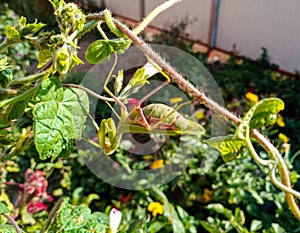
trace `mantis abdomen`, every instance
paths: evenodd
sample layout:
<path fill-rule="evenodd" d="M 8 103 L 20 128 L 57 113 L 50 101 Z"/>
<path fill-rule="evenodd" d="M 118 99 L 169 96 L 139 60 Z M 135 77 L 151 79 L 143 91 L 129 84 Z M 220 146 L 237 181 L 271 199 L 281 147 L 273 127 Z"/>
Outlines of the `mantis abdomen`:
<path fill-rule="evenodd" d="M 150 132 L 154 132 L 158 130 L 168 130 L 167 134 L 172 135 L 188 134 L 197 135 L 203 134 L 205 131 L 203 127 L 199 124 L 191 120 L 187 119 L 178 112 L 171 107 L 163 104 L 151 104 L 144 107 L 140 109 L 142 110 L 145 120 L 144 120 L 141 114 L 139 107 L 137 107 L 132 111 L 130 113 L 126 121 L 128 125 L 135 126 L 140 126 L 146 128 Z M 146 119 L 147 123 L 145 123 Z"/>

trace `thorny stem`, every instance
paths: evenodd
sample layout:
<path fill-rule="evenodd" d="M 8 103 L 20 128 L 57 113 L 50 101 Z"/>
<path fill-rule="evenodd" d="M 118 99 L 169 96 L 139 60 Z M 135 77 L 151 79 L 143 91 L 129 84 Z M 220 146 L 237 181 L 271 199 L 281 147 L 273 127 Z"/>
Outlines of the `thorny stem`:
<path fill-rule="evenodd" d="M 168 76 L 172 78 L 172 81 L 176 83 L 182 90 L 188 93 L 207 107 L 213 111 L 221 115 L 238 126 L 241 122 L 241 119 L 236 116 L 228 110 L 224 108 L 214 101 L 206 96 L 203 92 L 200 91 L 189 82 L 185 79 L 177 72 L 162 58 L 152 50 L 150 46 L 149 46 L 129 29 L 124 25 L 117 20 L 113 19 L 114 24 L 116 25 L 118 29 L 124 33 L 137 47 L 143 51 L 143 53 L 153 60 Z M 288 170 L 283 159 L 275 147 L 260 133 L 256 130 L 251 130 L 250 134 L 262 145 L 267 152 L 272 154 L 273 151 L 277 151 L 276 154 L 276 158 L 278 158 L 278 163 L 279 173 L 281 180 L 282 184 L 289 188 L 291 187 Z M 286 199 L 291 211 L 300 222 L 300 211 L 296 203 L 295 199 L 293 195 L 285 191 Z M 102 13 L 100 15 L 95 14 L 90 18 L 93 19 L 104 20 Z"/>
<path fill-rule="evenodd" d="M 7 218 L 12 225 L 13 225 L 16 230 L 17 233 L 22 233 L 22 232 L 16 221 L 9 215 L 5 213 L 3 213 L 3 216 Z"/>

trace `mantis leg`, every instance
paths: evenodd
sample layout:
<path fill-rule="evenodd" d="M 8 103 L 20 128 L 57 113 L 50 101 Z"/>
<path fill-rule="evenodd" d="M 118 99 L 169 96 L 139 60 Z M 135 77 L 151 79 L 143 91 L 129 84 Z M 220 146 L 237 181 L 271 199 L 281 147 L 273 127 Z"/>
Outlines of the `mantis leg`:
<path fill-rule="evenodd" d="M 167 80 L 161 85 L 157 87 L 150 92 L 141 99 L 138 104 L 137 110 L 139 113 L 144 123 L 146 128 L 150 131 L 151 129 L 151 127 L 147 121 L 141 108 L 142 107 L 140 107 L 143 102 L 149 98 L 154 94 L 164 87 L 168 85 L 171 81 L 171 80 L 162 70 L 158 65 L 147 56 L 148 62 L 162 74 Z"/>
<path fill-rule="evenodd" d="M 158 91 L 170 83 L 171 83 L 171 80 L 169 76 L 163 72 L 161 68 L 153 61 L 147 56 L 147 59 L 149 63 L 167 79 L 163 84 L 157 87 L 145 96 L 139 101 L 140 104 L 144 102 L 144 101 L 150 97 Z"/>
<path fill-rule="evenodd" d="M 121 108 L 122 109 L 121 116 L 122 114 L 122 113 L 128 115 L 128 112 L 126 107 L 123 102 L 118 99 L 107 87 L 108 82 L 117 64 L 117 56 L 116 51 L 114 54 L 115 58 L 114 63 L 109 73 L 106 78 L 104 85 L 104 91 L 112 97 L 115 101 Z"/>

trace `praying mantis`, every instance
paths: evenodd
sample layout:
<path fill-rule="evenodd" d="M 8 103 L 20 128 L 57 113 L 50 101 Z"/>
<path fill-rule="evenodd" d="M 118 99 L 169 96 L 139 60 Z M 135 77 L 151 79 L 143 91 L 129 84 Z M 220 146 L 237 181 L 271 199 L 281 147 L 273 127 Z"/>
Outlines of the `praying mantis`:
<path fill-rule="evenodd" d="M 101 24 L 98 24 L 97 29 L 105 40 L 100 42 L 102 46 L 107 46 L 114 51 L 115 61 L 109 73 L 106 78 L 103 89 L 121 108 L 121 112 L 120 117 L 106 100 L 106 102 L 119 119 L 119 122 L 116 128 L 113 118 L 103 119 L 100 124 L 100 127 L 97 126 L 99 144 L 106 155 L 110 155 L 115 152 L 119 145 L 123 134 L 128 133 L 159 134 L 165 134 L 175 136 L 183 134 L 194 135 L 200 135 L 205 132 L 204 128 L 199 124 L 186 118 L 176 110 L 185 104 L 180 105 L 175 109 L 167 105 L 159 103 L 150 104 L 144 107 L 140 105 L 152 95 L 171 82 L 170 78 L 166 75 L 156 63 L 147 57 L 148 61 L 143 67 L 137 70 L 126 86 L 122 90 L 123 80 L 123 71 L 119 71 L 115 77 L 114 94 L 107 87 L 108 82 L 117 64 L 117 54 L 118 50 L 123 51 L 121 48 L 131 44 L 126 42 L 127 38 L 120 39 L 119 43 L 124 44 L 121 46 L 117 46 L 116 42 L 111 42 L 107 37 L 101 28 Z M 160 86 L 153 90 L 141 99 L 137 105 L 136 105 L 129 113 L 125 104 L 129 96 L 136 92 L 148 82 L 148 78 L 160 72 L 167 80 Z M 112 21 L 111 16 L 109 11 L 105 10 L 104 13 L 105 21 L 112 32 L 117 36 L 122 38 L 123 34 L 118 31 Z M 138 34 L 141 29 L 138 27 L 134 32 Z M 94 54 L 93 49 L 92 49 L 90 54 Z M 91 61 L 94 61 L 93 55 L 92 57 Z"/>
<path fill-rule="evenodd" d="M 115 152 L 119 145 L 123 134 L 128 133 L 157 134 L 163 134 L 173 136 L 178 136 L 182 134 L 189 135 L 200 135 L 205 132 L 204 128 L 198 123 L 188 119 L 178 112 L 178 109 L 187 103 L 180 104 L 176 109 L 161 103 L 153 103 L 143 107 L 141 105 L 143 102 L 160 89 L 170 83 L 170 78 L 152 61 L 148 59 L 149 62 L 141 68 L 136 71 L 134 75 L 118 96 L 112 93 L 106 86 L 114 69 L 114 64 L 104 84 L 104 91 L 114 99 L 117 104 L 121 107 L 121 116 L 119 116 L 119 122 L 117 126 L 112 118 L 104 119 L 101 122 L 97 133 L 99 141 L 99 145 L 106 155 L 110 155 Z M 148 82 L 147 78 L 157 73 L 161 73 L 167 80 L 160 86 L 156 88 L 142 98 L 134 108 L 129 113 L 124 103 L 129 95 L 135 93 L 144 85 Z M 119 93 L 122 85 L 123 73 L 119 72 L 117 76 L 115 76 L 115 93 Z M 146 74 L 151 69 L 152 74 Z M 115 65 L 116 63 L 117 57 L 115 53 Z"/>

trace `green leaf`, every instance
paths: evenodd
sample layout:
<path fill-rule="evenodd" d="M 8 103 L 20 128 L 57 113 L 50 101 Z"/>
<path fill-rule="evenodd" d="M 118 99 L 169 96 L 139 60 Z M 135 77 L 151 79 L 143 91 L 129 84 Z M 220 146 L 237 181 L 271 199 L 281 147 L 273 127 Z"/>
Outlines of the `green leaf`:
<path fill-rule="evenodd" d="M 48 220 L 44 227 L 43 232 L 62 232 L 61 229 L 64 229 L 63 232 L 83 232 L 87 233 L 98 232 L 105 232 L 108 227 L 108 218 L 104 218 L 102 213 L 97 212 L 92 214 L 90 209 L 86 205 L 74 206 L 69 204 L 69 199 L 67 198 L 62 201 L 56 206 L 54 207 L 54 211 L 51 211 L 51 215 L 52 217 L 50 221 Z"/>
<path fill-rule="evenodd" d="M 53 65 L 54 63 L 54 69 L 58 71 L 59 74 L 65 74 L 69 71 L 71 63 L 72 55 L 69 50 L 67 46 L 63 46 L 57 50 L 55 55 Z"/>
<path fill-rule="evenodd" d="M 6 88 L 8 84 L 12 81 L 12 76 L 13 78 L 11 70 L 7 68 L 6 68 L 2 70 L 0 68 L 0 87 Z"/>
<path fill-rule="evenodd" d="M 228 219 L 232 219 L 233 217 L 232 211 L 226 208 L 221 204 L 217 203 L 218 204 L 210 204 L 207 206 L 207 210 L 208 209 L 223 215 Z"/>
<path fill-rule="evenodd" d="M 7 67 L 7 63 L 8 65 L 7 61 L 7 57 L 2 57 L 4 58 L 0 59 L 0 70 L 6 69 Z"/>
<path fill-rule="evenodd" d="M 159 232 L 159 231 L 163 229 L 164 225 L 162 222 L 154 222 L 149 226 L 148 231 L 148 232 L 153 233 Z"/>
<path fill-rule="evenodd" d="M 19 42 L 20 40 L 20 35 L 18 31 L 14 27 L 7 25 L 6 26 L 6 35 L 8 40 Z"/>
<path fill-rule="evenodd" d="M 235 138 L 236 137 L 232 135 L 228 135 L 224 137 L 223 136 L 215 137 L 209 139 L 205 141 L 204 142 L 221 152 L 222 157 L 225 163 L 226 162 L 230 161 L 241 155 L 246 145 L 245 141 L 243 139 Z"/>
<path fill-rule="evenodd" d="M 89 45 L 86 51 L 85 56 L 86 60 L 90 63 L 93 64 L 97 64 L 106 61 L 110 60 L 110 56 L 113 52 L 122 53 L 129 47 L 131 43 L 130 40 L 121 38 L 116 38 L 118 39 L 106 40 L 99 40 L 95 41 Z"/>
<path fill-rule="evenodd" d="M 89 99 L 87 93 L 82 90 L 74 88 L 66 88 L 64 91 L 64 97 L 63 102 L 66 107 L 71 113 L 73 116 L 73 121 L 75 126 L 74 131 L 74 139 L 80 140 L 82 135 L 82 133 L 85 121 L 86 121 L 87 115 L 89 112 Z"/>
<path fill-rule="evenodd" d="M 118 53 L 122 53 L 126 51 L 131 44 L 131 41 L 129 39 L 121 38 L 116 38 L 118 39 L 113 39 L 109 41 L 110 45 L 113 47 L 114 51 Z"/>
<path fill-rule="evenodd" d="M 88 97 L 84 91 L 75 89 L 67 88 L 64 92 L 63 90 L 60 81 L 55 78 L 49 78 L 42 83 L 41 88 L 39 88 L 34 99 L 41 101 L 35 105 L 33 110 L 34 120 L 34 134 L 36 147 L 41 159 L 45 159 L 49 157 L 53 160 L 63 153 L 72 145 L 72 139 L 80 139 L 83 127 L 88 111 Z"/>
<path fill-rule="evenodd" d="M 46 26 L 46 24 L 41 23 L 37 23 L 37 19 L 34 23 L 28 24 L 22 27 L 22 29 L 20 31 L 21 36 L 24 36 L 36 33 L 37 32 L 42 29 L 42 28 Z M 21 21 L 20 22 L 21 24 Z"/>
<path fill-rule="evenodd" d="M 110 55 L 115 51 L 113 46 L 111 45 L 110 41 L 102 40 L 97 40 L 89 45 L 86 51 L 85 56 L 86 60 L 90 63 L 93 64 L 97 64 L 102 62 L 107 61 L 110 59 Z"/>
<path fill-rule="evenodd" d="M 10 124 L 2 123 L 0 123 L 0 129 L 4 129 L 10 126 Z"/>
<path fill-rule="evenodd" d="M 283 110 L 284 108 L 284 103 L 281 99 L 275 98 L 269 98 L 260 101 L 253 106 L 252 108 L 254 109 L 251 119 L 250 123 L 250 127 L 251 129 L 256 128 L 260 128 L 260 127 L 269 125 L 275 123 L 277 118 L 277 114 L 278 112 Z M 251 117 L 251 109 L 248 116 L 248 112 L 246 115 L 247 117 Z"/>
<path fill-rule="evenodd" d="M 16 232 L 16 228 L 15 230 L 14 226 L 6 224 L 4 225 L 0 225 L 0 233 L 14 233 Z"/>
<path fill-rule="evenodd" d="M 260 230 L 263 226 L 262 221 L 260 221 L 255 219 L 253 220 L 252 220 L 250 228 L 250 231 L 253 232 Z"/>
<path fill-rule="evenodd" d="M 60 79 L 54 76 L 44 80 L 39 88 L 36 92 L 34 98 L 37 102 L 44 101 L 48 101 L 52 100 L 61 101 L 63 98 L 63 90 L 61 81 L 59 80 Z"/>
<path fill-rule="evenodd" d="M 165 207 L 170 209 L 170 214 L 169 218 L 170 217 L 173 229 L 173 232 L 176 233 L 184 233 L 186 232 L 184 226 L 182 222 L 179 218 L 177 212 L 175 210 L 174 206 L 170 204 L 165 204 Z"/>
<path fill-rule="evenodd" d="M 53 57 L 53 53 L 49 50 L 48 49 L 44 49 L 40 51 L 38 57 L 38 63 L 37 68 L 40 68 L 47 64 L 48 61 Z"/>
<path fill-rule="evenodd" d="M 140 229 L 143 229 L 144 223 L 145 222 L 141 219 L 136 219 L 138 220 L 133 220 L 130 224 L 127 232 L 137 233 L 140 232 Z M 149 232 L 151 232 L 150 230 L 151 226 L 150 225 Z"/>
<path fill-rule="evenodd" d="M 268 98 L 262 100 L 257 103 L 247 112 L 237 130 L 235 134 L 237 138 L 244 139 L 245 137 L 245 132 L 247 127 L 250 127 L 250 129 L 261 128 L 259 127 L 266 126 L 272 124 L 276 122 L 277 114 L 280 111 L 284 109 L 284 103 L 281 99 L 277 98 Z"/>
<path fill-rule="evenodd" d="M 25 27 L 27 22 L 27 21 L 26 17 L 22 16 L 21 16 L 19 24 L 21 27 Z"/>
<path fill-rule="evenodd" d="M 4 203 L 0 202 L 0 214 L 7 213 L 11 212 L 9 210 Z"/>
<path fill-rule="evenodd" d="M 5 110 L 4 116 L 5 120 L 9 121 L 20 118 L 22 116 L 23 116 L 25 109 L 27 105 L 27 101 L 25 99 L 24 101 L 20 101 L 12 104 L 8 106 Z"/>

